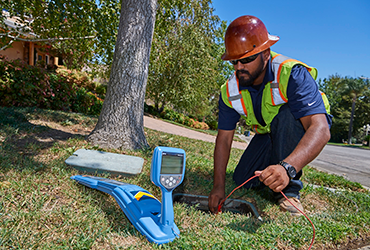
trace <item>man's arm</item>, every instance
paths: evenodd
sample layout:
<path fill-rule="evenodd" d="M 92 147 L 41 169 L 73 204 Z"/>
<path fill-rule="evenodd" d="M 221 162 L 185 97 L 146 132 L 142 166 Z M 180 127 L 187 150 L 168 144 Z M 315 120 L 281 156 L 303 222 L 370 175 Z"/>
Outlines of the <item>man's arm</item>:
<path fill-rule="evenodd" d="M 231 147 L 235 130 L 223 130 L 219 129 L 216 141 L 214 153 L 214 179 L 213 188 L 209 196 L 209 208 L 212 213 L 217 213 L 218 206 L 221 201 L 225 196 L 225 179 L 227 164 L 229 159 Z"/>
<path fill-rule="evenodd" d="M 294 150 L 284 161 L 295 167 L 297 172 L 303 169 L 303 167 L 316 158 L 330 139 L 330 131 L 325 114 L 316 114 L 299 118 L 306 132 Z M 279 165 L 271 165 L 263 171 L 256 171 L 255 174 L 260 174 L 259 179 L 266 185 L 275 192 L 281 192 L 289 183 L 289 178 L 285 169 L 285 168 Z"/>

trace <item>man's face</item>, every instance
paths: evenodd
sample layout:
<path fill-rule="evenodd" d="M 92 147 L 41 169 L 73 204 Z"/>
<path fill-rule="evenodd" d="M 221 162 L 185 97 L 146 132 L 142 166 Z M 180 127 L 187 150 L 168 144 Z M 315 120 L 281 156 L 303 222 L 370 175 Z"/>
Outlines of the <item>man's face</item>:
<path fill-rule="evenodd" d="M 252 61 L 248 63 L 243 64 L 243 63 L 239 61 L 234 66 L 235 71 L 236 69 L 236 75 L 239 81 L 240 86 L 246 87 L 251 86 L 254 84 L 256 79 L 260 77 L 263 71 L 264 71 L 265 65 L 263 58 L 263 53 L 260 53 L 255 60 Z M 260 84 L 260 82 L 259 82 L 255 84 Z"/>

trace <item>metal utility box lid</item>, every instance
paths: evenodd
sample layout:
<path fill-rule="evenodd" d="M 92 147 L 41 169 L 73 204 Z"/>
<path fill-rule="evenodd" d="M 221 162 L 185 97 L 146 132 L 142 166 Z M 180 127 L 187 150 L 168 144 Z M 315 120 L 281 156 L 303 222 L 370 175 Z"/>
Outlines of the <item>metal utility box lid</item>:
<path fill-rule="evenodd" d="M 136 175 L 141 173 L 144 161 L 144 159 L 140 157 L 112 153 L 100 151 L 83 149 L 79 149 L 73 153 L 73 155 L 68 158 L 65 163 L 74 167 L 78 170 L 83 172 L 92 173 L 109 173 L 114 176 L 117 175 Z"/>

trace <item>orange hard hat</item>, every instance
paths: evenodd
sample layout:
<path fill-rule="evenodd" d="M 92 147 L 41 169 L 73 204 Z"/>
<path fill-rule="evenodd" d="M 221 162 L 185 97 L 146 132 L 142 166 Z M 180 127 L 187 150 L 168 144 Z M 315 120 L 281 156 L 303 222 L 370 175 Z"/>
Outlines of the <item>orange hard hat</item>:
<path fill-rule="evenodd" d="M 264 24 L 261 20 L 256 17 L 248 15 L 244 15 L 234 20 L 228 27 L 225 34 L 225 44 L 226 52 L 221 56 L 222 60 L 235 60 L 244 58 L 250 56 L 254 55 L 269 48 L 279 40 L 279 36 L 274 36 L 269 34 Z"/>

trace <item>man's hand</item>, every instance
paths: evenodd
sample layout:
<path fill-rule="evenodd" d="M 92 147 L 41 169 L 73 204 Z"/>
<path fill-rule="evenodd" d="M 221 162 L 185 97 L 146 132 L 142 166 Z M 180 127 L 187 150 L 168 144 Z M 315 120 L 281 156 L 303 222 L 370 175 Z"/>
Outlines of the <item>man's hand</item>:
<path fill-rule="evenodd" d="M 285 168 L 283 166 L 279 165 L 269 165 L 265 170 L 261 171 L 255 171 L 256 175 L 260 174 L 259 177 L 260 181 L 262 182 L 271 189 L 271 190 L 275 192 L 279 192 L 283 190 L 289 183 L 290 182 L 290 178 L 289 178 Z"/>
<path fill-rule="evenodd" d="M 213 188 L 209 196 L 208 200 L 208 204 L 209 208 L 212 213 L 218 213 L 218 206 L 221 201 L 225 196 L 225 178 L 227 165 L 229 158 L 232 143 L 234 135 L 234 130 L 223 130 L 219 129 L 216 139 L 216 143 L 214 153 L 214 177 Z"/>
<path fill-rule="evenodd" d="M 220 203 L 225 197 L 225 188 L 223 187 L 214 187 L 211 192 L 208 198 L 208 202 L 209 210 L 213 213 L 217 213 L 218 211 L 218 206 Z"/>

